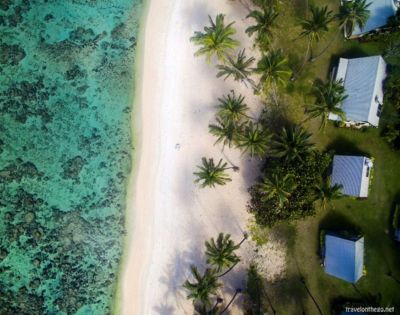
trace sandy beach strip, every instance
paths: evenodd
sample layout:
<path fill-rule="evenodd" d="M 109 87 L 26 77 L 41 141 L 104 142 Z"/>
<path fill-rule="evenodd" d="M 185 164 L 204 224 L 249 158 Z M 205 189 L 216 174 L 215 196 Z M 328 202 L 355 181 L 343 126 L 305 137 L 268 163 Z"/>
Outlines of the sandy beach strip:
<path fill-rule="evenodd" d="M 238 31 L 236 38 L 242 41 L 242 47 L 250 47 L 250 43 L 244 31 L 246 25 L 242 22 L 248 13 L 239 3 L 226 0 L 150 0 L 142 40 L 140 89 L 137 101 L 140 108 L 136 113 L 135 131 L 139 142 L 137 146 L 138 156 L 132 181 L 128 211 L 128 230 L 129 236 L 121 281 L 121 297 L 120 313 L 125 315 L 144 314 L 192 314 L 191 302 L 187 301 L 181 285 L 189 275 L 189 264 L 204 266 L 203 245 L 205 240 L 217 236 L 219 232 L 230 233 L 237 242 L 241 240 L 243 231 L 248 228 L 249 215 L 246 211 L 247 190 L 253 181 L 258 161 L 250 161 L 236 150 L 214 146 L 215 139 L 208 132 L 208 124 L 214 119 L 216 99 L 232 90 L 245 95 L 248 104 L 256 108 L 258 100 L 253 96 L 252 91 L 239 83 L 228 80 L 217 79 L 215 67 L 206 64 L 205 59 L 193 57 L 196 47 L 188 40 L 195 30 L 201 30 L 208 22 L 208 15 L 225 14 L 227 22 L 235 20 Z M 201 189 L 193 183 L 193 172 L 203 156 L 216 159 L 225 158 L 241 168 L 239 173 L 231 173 L 233 181 L 225 186 L 212 189 Z M 227 300 L 236 288 L 244 286 L 246 266 L 245 261 L 224 279 Z M 250 250 L 247 242 L 241 249 L 241 253 L 245 258 Z"/>

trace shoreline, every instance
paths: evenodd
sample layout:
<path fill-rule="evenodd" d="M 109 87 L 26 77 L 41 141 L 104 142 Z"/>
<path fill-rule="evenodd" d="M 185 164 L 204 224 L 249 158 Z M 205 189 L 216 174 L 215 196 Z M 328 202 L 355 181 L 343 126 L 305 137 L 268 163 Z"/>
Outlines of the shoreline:
<path fill-rule="evenodd" d="M 144 160 L 144 147 L 145 141 L 144 137 L 148 134 L 151 137 L 150 133 L 146 133 L 145 127 L 151 127 L 146 125 L 145 114 L 146 110 L 151 111 L 149 107 L 145 108 L 144 103 L 145 76 L 146 48 L 146 32 L 148 32 L 147 24 L 153 0 L 145 0 L 142 9 L 135 64 L 135 91 L 133 103 L 132 118 L 132 167 L 127 190 L 126 213 L 125 212 L 126 220 L 127 233 L 124 244 L 124 252 L 120 268 L 114 307 L 115 314 L 141 314 L 141 304 L 134 301 L 141 301 L 141 292 L 140 288 L 145 277 L 142 270 L 146 263 L 142 258 L 149 260 L 149 256 L 152 246 L 152 224 L 150 224 L 151 214 L 136 206 L 138 201 L 135 197 L 141 195 L 139 190 L 140 166 Z M 142 249 L 147 249 L 146 254 Z M 151 140 L 146 144 L 152 144 Z"/>
<path fill-rule="evenodd" d="M 130 232 L 134 225 L 134 212 L 129 210 L 134 201 L 134 196 L 135 182 L 137 177 L 138 167 L 140 160 L 140 153 L 141 143 L 140 139 L 141 121 L 141 109 L 140 105 L 141 95 L 141 79 L 143 71 L 144 46 L 145 40 L 145 26 L 147 19 L 148 12 L 151 0 L 144 0 L 141 9 L 141 16 L 139 24 L 139 29 L 137 37 L 137 45 L 134 64 L 133 97 L 131 105 L 131 135 L 132 139 L 131 148 L 131 168 L 127 184 L 125 212 L 125 222 L 127 233 L 124 237 L 123 244 L 123 253 L 118 271 L 118 278 L 115 288 L 112 307 L 112 314 L 120 314 L 122 305 L 122 283 L 129 254 L 128 250 L 133 240 L 133 233 Z"/>

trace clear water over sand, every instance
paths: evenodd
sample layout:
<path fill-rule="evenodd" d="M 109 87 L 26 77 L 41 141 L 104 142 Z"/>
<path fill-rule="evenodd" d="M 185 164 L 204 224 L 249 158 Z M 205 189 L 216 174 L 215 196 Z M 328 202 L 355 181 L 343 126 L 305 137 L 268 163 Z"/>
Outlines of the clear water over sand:
<path fill-rule="evenodd" d="M 141 0 L 2 0 L 0 4 L 0 243 L 0 314 L 110 314 L 123 243 L 126 183 L 130 170 L 131 147 L 130 116 L 133 93 L 133 68 Z"/>

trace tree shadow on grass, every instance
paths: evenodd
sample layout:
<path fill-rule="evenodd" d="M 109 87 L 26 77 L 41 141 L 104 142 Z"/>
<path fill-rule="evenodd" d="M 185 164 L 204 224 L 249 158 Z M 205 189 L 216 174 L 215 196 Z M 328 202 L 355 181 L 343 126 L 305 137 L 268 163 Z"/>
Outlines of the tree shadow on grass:
<path fill-rule="evenodd" d="M 355 155 L 366 156 L 370 156 L 370 154 L 369 153 L 362 150 L 357 146 L 356 142 L 350 140 L 343 136 L 338 136 L 330 142 L 327 146 L 327 151 L 332 151 L 336 154 L 345 155 Z"/>
<path fill-rule="evenodd" d="M 282 280 L 271 284 L 267 283 L 265 287 L 265 291 L 269 296 L 271 304 L 274 308 L 276 310 L 276 314 L 284 313 L 290 309 L 296 311 L 296 314 L 302 314 L 301 312 L 304 308 L 305 301 L 307 298 L 307 294 L 302 285 L 300 281 L 300 275 L 291 275 Z"/>
<path fill-rule="evenodd" d="M 330 211 L 320 222 L 319 227 L 319 231 L 324 230 L 332 232 L 342 232 L 344 231 L 353 232 L 357 234 L 362 232 L 362 231 L 361 227 L 347 217 L 340 213 L 335 211 Z"/>

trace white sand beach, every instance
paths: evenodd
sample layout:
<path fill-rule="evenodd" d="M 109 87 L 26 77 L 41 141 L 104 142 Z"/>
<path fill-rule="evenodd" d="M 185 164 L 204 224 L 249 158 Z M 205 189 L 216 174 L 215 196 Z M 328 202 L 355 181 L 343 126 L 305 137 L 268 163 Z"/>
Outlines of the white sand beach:
<path fill-rule="evenodd" d="M 145 24 L 141 82 L 138 104 L 136 131 L 139 139 L 137 164 L 128 216 L 132 223 L 129 229 L 130 241 L 121 281 L 121 313 L 125 315 L 144 314 L 192 314 L 192 307 L 181 287 L 183 282 L 189 275 L 190 264 L 204 266 L 204 240 L 217 236 L 219 232 L 230 233 L 237 242 L 241 241 L 243 233 L 248 227 L 249 215 L 246 211 L 247 189 L 253 183 L 257 161 L 250 161 L 236 150 L 225 149 L 222 154 L 220 145 L 214 146 L 215 138 L 208 133 L 208 124 L 214 119 L 216 99 L 232 89 L 246 96 L 246 102 L 256 108 L 258 100 L 252 95 L 252 91 L 241 84 L 230 80 L 217 79 L 215 66 L 206 64 L 205 59 L 193 57 L 196 47 L 188 40 L 195 30 L 202 30 L 208 23 L 208 15 L 226 14 L 226 22 L 237 21 L 235 25 L 238 31 L 236 36 L 248 50 L 250 43 L 244 32 L 246 26 L 243 22 L 248 11 L 236 1 L 222 0 L 151 0 Z M 225 158 L 241 168 L 239 173 L 231 173 L 233 181 L 225 186 L 212 189 L 202 189 L 195 185 L 193 173 L 203 156 L 216 159 Z M 228 300 L 236 288 L 244 286 L 245 274 L 247 265 L 245 259 L 224 280 Z M 239 252 L 245 258 L 251 253 L 250 242 L 245 242 Z"/>

